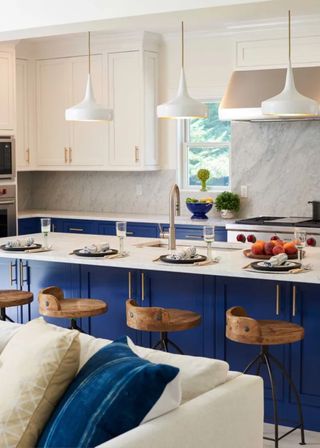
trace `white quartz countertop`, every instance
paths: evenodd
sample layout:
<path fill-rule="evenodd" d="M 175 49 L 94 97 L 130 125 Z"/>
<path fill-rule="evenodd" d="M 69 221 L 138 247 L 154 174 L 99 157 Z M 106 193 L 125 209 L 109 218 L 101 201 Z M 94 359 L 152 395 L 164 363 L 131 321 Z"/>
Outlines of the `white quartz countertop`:
<path fill-rule="evenodd" d="M 105 242 L 109 242 L 111 248 L 118 249 L 118 238 L 114 236 L 84 235 L 54 232 L 49 235 L 49 242 L 52 246 L 52 250 L 48 252 L 38 253 L 10 252 L 0 250 L 0 258 L 16 258 L 31 260 L 101 266 L 122 268 L 171 272 L 193 274 L 212 275 L 253 279 L 259 279 L 320 284 L 320 248 L 314 247 L 306 247 L 306 254 L 305 263 L 311 264 L 312 270 L 304 273 L 292 274 L 252 272 L 242 268 L 251 261 L 243 255 L 242 250 L 248 246 L 241 243 L 213 243 L 213 254 L 220 257 L 220 261 L 214 265 L 204 266 L 169 264 L 153 260 L 160 255 L 168 253 L 167 247 L 150 247 L 151 243 L 159 241 L 165 244 L 167 240 L 157 240 L 149 238 L 141 238 L 127 237 L 125 243 L 125 249 L 130 252 L 128 257 L 117 259 L 93 258 L 70 255 L 74 250 L 93 244 L 99 244 Z M 194 245 L 198 247 L 197 251 L 201 254 L 206 254 L 205 243 L 194 240 Z M 192 244 L 192 241 L 178 241 L 178 249 Z M 42 243 L 42 234 L 29 235 L 34 238 L 36 242 Z M 17 237 L 0 238 L 0 244 L 3 244 L 9 240 L 13 240 Z M 138 247 L 145 244 L 149 246 Z"/>
<path fill-rule="evenodd" d="M 124 213 L 102 212 L 82 212 L 74 211 L 52 210 L 37 210 L 34 209 L 30 210 L 26 210 L 18 212 L 18 218 L 46 217 L 57 218 L 93 220 L 112 221 L 142 222 L 147 223 L 160 223 L 164 224 L 169 223 L 168 215 L 158 215 L 142 214 Z M 221 218 L 217 218 L 209 217 L 208 220 L 191 220 L 191 213 L 190 216 L 179 216 L 175 217 L 175 223 L 182 225 L 205 225 L 224 226 L 228 223 L 233 222 L 232 220 L 224 220 Z"/>

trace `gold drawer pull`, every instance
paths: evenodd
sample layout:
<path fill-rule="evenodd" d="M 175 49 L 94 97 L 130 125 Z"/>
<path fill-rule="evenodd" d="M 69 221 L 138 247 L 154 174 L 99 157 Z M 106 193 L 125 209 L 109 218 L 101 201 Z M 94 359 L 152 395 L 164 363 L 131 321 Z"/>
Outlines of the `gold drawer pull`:
<path fill-rule="evenodd" d="M 296 315 L 296 286 L 293 286 L 292 304 L 292 316 L 295 317 Z"/>
<path fill-rule="evenodd" d="M 70 231 L 82 232 L 85 230 L 82 228 L 76 228 L 70 227 L 69 230 Z"/>
<path fill-rule="evenodd" d="M 135 162 L 139 162 L 139 147 L 137 146 L 133 147 L 135 148 Z"/>
<path fill-rule="evenodd" d="M 132 297 L 132 274 L 129 270 L 128 275 L 128 298 L 131 299 Z"/>
<path fill-rule="evenodd" d="M 190 234 L 192 235 L 185 235 L 185 238 L 190 239 L 203 239 L 203 237 L 198 235 L 194 235 Z"/>
<path fill-rule="evenodd" d="M 66 147 L 64 147 L 64 153 L 65 159 L 65 163 L 68 163 L 68 148 Z"/>
<path fill-rule="evenodd" d="M 69 163 L 72 163 L 72 149 L 73 148 L 69 147 Z"/>
<path fill-rule="evenodd" d="M 30 161 L 30 150 L 28 147 L 26 150 L 26 161 L 29 165 Z"/>
<path fill-rule="evenodd" d="M 128 232 L 127 230 L 126 234 L 127 236 L 130 235 L 134 235 L 134 232 L 130 231 L 132 232 Z"/>
<path fill-rule="evenodd" d="M 280 285 L 277 284 L 276 287 L 276 315 L 279 316 L 280 312 Z"/>
<path fill-rule="evenodd" d="M 143 273 L 141 273 L 141 300 L 144 301 L 145 299 L 145 274 Z"/>

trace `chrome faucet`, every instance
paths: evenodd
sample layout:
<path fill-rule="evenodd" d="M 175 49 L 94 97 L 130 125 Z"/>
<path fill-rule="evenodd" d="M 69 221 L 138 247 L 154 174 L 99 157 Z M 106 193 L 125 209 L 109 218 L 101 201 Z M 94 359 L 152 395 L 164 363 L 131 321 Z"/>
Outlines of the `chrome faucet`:
<path fill-rule="evenodd" d="M 170 191 L 169 202 L 169 226 L 168 245 L 168 249 L 171 250 L 175 250 L 176 248 L 176 244 L 175 221 L 175 215 L 180 215 L 180 192 L 179 188 L 177 184 L 174 184 L 171 189 Z"/>

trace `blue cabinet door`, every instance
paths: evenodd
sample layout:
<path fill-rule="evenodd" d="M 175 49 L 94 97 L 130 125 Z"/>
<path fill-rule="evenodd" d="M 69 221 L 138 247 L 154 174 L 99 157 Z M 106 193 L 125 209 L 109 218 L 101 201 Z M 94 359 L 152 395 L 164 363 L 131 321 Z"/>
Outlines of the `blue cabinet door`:
<path fill-rule="evenodd" d="M 287 288 L 286 283 L 251 279 L 225 278 L 221 277 L 216 279 L 216 307 L 217 319 L 215 327 L 217 344 L 217 358 L 226 360 L 230 365 L 230 370 L 243 371 L 248 364 L 259 354 L 260 346 L 239 343 L 228 340 L 225 336 L 225 329 L 226 321 L 225 314 L 228 309 L 234 306 L 240 306 L 244 308 L 249 316 L 258 319 L 285 320 L 287 310 L 286 291 Z M 279 407 L 280 417 L 286 417 L 286 399 L 283 379 L 279 371 L 274 369 Z M 265 382 L 265 416 L 271 420 L 273 416 L 270 385 L 266 372 L 265 366 L 260 370 Z M 283 346 L 274 346 L 269 349 L 282 363 L 288 364 L 285 354 L 287 347 Z M 256 375 L 256 370 L 254 369 L 249 372 Z M 279 308 L 279 312 L 277 315 L 277 301 Z"/>
<path fill-rule="evenodd" d="M 180 347 L 184 354 L 202 356 L 213 356 L 213 345 L 214 337 L 213 333 L 214 295 L 214 279 L 208 277 L 208 282 L 205 286 L 205 280 L 203 276 L 162 272 L 148 271 L 139 273 L 138 280 L 139 287 L 138 296 L 141 300 L 142 306 L 151 306 L 167 308 L 174 308 L 192 311 L 199 313 L 203 320 L 198 327 L 188 330 L 169 333 L 169 338 Z M 151 347 L 159 340 L 159 333 L 153 333 L 141 332 L 142 343 L 144 346 Z M 168 350 L 175 351 L 172 347 Z"/>
<path fill-rule="evenodd" d="M 320 285 L 314 284 L 298 284 L 288 285 L 288 294 L 289 312 L 292 322 L 296 323 L 303 326 L 305 331 L 304 341 L 291 344 L 290 347 L 291 361 L 290 365 L 291 369 L 291 374 L 300 393 L 303 406 L 304 415 L 306 428 L 317 431 L 319 431 L 320 413 L 320 357 L 319 353 L 320 327 L 319 319 L 320 315 Z M 289 397 L 288 412 L 292 418 L 296 418 L 296 411 L 294 397 L 291 393 Z"/>
<path fill-rule="evenodd" d="M 203 239 L 203 226 L 195 226 L 197 225 L 189 226 L 181 225 L 177 225 L 175 226 L 176 232 L 176 238 L 179 239 L 201 240 Z M 163 223 L 162 228 L 164 232 L 168 232 L 169 230 L 169 226 L 168 224 L 164 224 Z"/>
<path fill-rule="evenodd" d="M 224 242 L 228 241 L 227 240 L 227 231 L 225 227 L 216 226 L 215 229 L 215 241 Z"/>
<path fill-rule="evenodd" d="M 127 334 L 135 342 L 137 343 L 136 332 L 127 327 L 126 322 L 126 301 L 129 296 L 129 285 L 132 284 L 132 294 L 134 294 L 134 272 L 122 269 L 107 267 L 87 266 L 83 265 L 81 268 L 81 297 L 86 297 L 104 300 L 108 305 L 108 310 L 106 314 L 92 318 L 92 336 L 113 340 L 121 337 Z"/>
<path fill-rule="evenodd" d="M 40 289 L 50 286 L 56 286 L 62 289 L 66 298 L 75 298 L 80 297 L 80 271 L 78 265 L 60 263 L 36 261 L 24 262 L 23 275 L 23 288 L 30 291 L 34 294 L 34 300 L 31 309 L 31 317 L 34 318 L 39 317 L 38 296 Z M 45 320 L 60 326 L 69 327 L 69 320 L 67 319 L 53 318 L 45 317 Z"/>
<path fill-rule="evenodd" d="M 18 220 L 18 234 L 20 235 L 24 235 L 29 234 L 38 233 L 41 231 L 40 226 L 40 218 L 22 218 Z"/>
<path fill-rule="evenodd" d="M 107 221 L 105 222 L 98 222 L 98 234 L 105 235 L 116 235 L 116 226 L 114 221 Z"/>
<path fill-rule="evenodd" d="M 20 289 L 19 273 L 19 269 L 18 260 L 1 258 L 0 261 L 0 289 L 4 290 L 15 289 Z M 10 307 L 6 309 L 6 313 L 10 318 L 16 322 L 22 322 L 21 310 L 20 307 Z"/>

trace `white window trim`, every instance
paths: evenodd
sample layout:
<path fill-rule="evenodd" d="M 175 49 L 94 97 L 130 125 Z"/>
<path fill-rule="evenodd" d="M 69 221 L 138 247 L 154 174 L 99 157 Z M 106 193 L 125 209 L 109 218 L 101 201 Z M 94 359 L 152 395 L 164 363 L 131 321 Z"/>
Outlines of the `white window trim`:
<path fill-rule="evenodd" d="M 177 128 L 177 181 L 181 191 L 190 192 L 200 191 L 198 186 L 192 186 L 188 185 L 188 167 L 187 150 L 192 144 L 191 142 L 187 142 L 188 128 L 189 124 L 188 120 L 179 120 Z M 231 163 L 232 153 L 231 142 L 207 142 L 203 143 L 199 142 L 193 144 L 193 146 L 212 147 L 220 147 L 222 146 L 229 147 L 230 151 L 229 162 L 229 186 L 207 186 L 208 192 L 217 193 L 225 191 L 231 191 L 232 182 L 231 175 Z M 220 99 L 213 100 L 201 100 L 207 103 L 220 101 Z"/>

